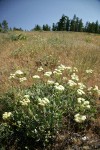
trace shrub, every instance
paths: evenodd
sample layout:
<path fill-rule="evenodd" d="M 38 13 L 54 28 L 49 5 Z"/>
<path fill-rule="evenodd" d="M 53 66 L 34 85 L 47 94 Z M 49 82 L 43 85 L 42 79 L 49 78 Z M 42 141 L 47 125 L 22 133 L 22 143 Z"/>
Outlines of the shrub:
<path fill-rule="evenodd" d="M 10 36 L 10 38 L 12 41 L 25 40 L 26 40 L 26 36 L 22 34 L 17 34 L 19 35 L 16 34 L 14 34 Z"/>
<path fill-rule="evenodd" d="M 87 85 L 82 83 L 78 75 L 78 69 L 74 67 L 67 67 L 63 65 L 59 65 L 54 71 L 46 71 L 41 67 L 37 69 L 37 74 L 33 76 L 33 86 L 26 89 L 22 89 L 21 85 L 27 80 L 24 73 L 20 70 L 16 71 L 15 73 L 11 74 L 9 79 L 15 81 L 13 80 L 18 80 L 21 88 L 16 90 L 13 87 L 11 94 L 7 94 L 1 97 L 2 107 L 2 112 L 0 130 L 0 136 L 1 148 L 9 149 L 13 148 L 21 150 L 23 149 L 27 149 L 31 150 L 41 148 L 50 149 L 57 137 L 57 134 L 65 127 L 69 130 L 77 131 L 86 129 L 89 123 L 93 121 L 97 112 L 96 111 L 96 105 L 95 101 L 100 93 L 100 91 L 97 86 L 91 87 L 87 87 Z M 21 78 L 25 78 L 25 80 L 20 80 Z M 66 122 L 64 125 L 64 121 Z M 88 73 L 89 75 L 89 70 Z"/>

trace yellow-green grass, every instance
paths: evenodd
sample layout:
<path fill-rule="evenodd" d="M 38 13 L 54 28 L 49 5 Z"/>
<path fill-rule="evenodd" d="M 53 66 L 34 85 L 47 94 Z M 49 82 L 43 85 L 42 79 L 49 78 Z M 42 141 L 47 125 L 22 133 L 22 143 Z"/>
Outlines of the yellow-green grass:
<path fill-rule="evenodd" d="M 36 69 L 41 65 L 46 68 L 46 70 L 52 69 L 56 67 L 59 64 L 63 64 L 67 66 L 74 66 L 78 68 L 80 72 L 80 76 L 85 69 L 93 69 L 94 71 L 94 75 L 90 83 L 88 84 L 94 83 L 100 87 L 100 56 L 100 35 L 94 34 L 85 33 L 65 32 L 35 32 L 37 31 L 31 32 L 20 32 L 16 31 L 18 32 L 0 33 L 0 93 L 8 90 L 10 86 L 10 83 L 8 79 L 9 75 L 19 69 L 25 72 L 28 78 L 27 82 L 25 82 L 25 86 L 31 85 L 32 81 L 31 77 L 36 73 Z M 18 35 L 20 34 L 25 35 L 27 39 L 18 40 L 14 40 L 13 41 L 12 36 Z"/>

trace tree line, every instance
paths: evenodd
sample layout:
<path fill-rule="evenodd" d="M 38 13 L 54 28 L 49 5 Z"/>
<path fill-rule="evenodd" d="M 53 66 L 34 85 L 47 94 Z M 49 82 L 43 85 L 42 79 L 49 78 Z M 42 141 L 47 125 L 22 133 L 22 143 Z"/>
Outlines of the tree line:
<path fill-rule="evenodd" d="M 82 19 L 78 18 L 75 14 L 73 17 L 73 19 L 70 19 L 68 16 L 62 15 L 61 19 L 58 19 L 60 20 L 56 23 L 53 23 L 52 28 L 47 24 L 42 27 L 39 25 L 37 25 L 32 29 L 36 31 L 42 30 L 47 31 L 67 31 L 82 32 L 97 33 L 99 33 L 100 35 L 100 25 L 98 21 L 94 22 L 86 22 L 86 23 L 84 26 Z"/>
<path fill-rule="evenodd" d="M 71 19 L 67 16 L 64 15 L 64 13 L 57 23 L 53 23 L 51 28 L 48 24 L 46 24 L 42 26 L 38 25 L 39 24 L 35 25 L 35 27 L 30 31 L 67 31 L 82 32 L 96 33 L 100 34 L 100 25 L 98 21 L 94 22 L 86 22 L 86 23 L 84 26 L 82 19 L 79 18 L 75 15 L 74 14 L 73 19 Z M 21 28 L 17 28 L 15 27 L 12 29 L 8 27 L 8 24 L 6 20 L 3 20 L 2 24 L 1 22 L 0 25 L 0 32 L 6 32 L 10 30 L 23 31 L 23 29 Z"/>

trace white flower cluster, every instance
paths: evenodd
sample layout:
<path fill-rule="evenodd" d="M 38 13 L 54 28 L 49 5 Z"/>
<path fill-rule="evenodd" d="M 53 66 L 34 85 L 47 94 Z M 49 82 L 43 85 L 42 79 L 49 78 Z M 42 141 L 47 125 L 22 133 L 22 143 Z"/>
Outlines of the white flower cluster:
<path fill-rule="evenodd" d="M 41 66 L 36 70 L 39 72 L 43 71 L 43 67 Z"/>
<path fill-rule="evenodd" d="M 9 119 L 11 117 L 12 113 L 10 112 L 5 112 L 2 117 L 4 120 Z"/>
<path fill-rule="evenodd" d="M 27 80 L 27 78 L 25 77 L 23 77 L 18 79 L 20 80 L 18 81 L 22 82 Z"/>
<path fill-rule="evenodd" d="M 74 68 L 70 67 L 66 67 L 67 71 L 71 73 L 74 72 L 78 72 L 78 70 L 75 66 Z"/>
<path fill-rule="evenodd" d="M 62 75 L 62 71 L 58 69 L 55 69 L 53 72 L 53 74 L 58 75 Z"/>
<path fill-rule="evenodd" d="M 14 74 L 10 74 L 10 75 L 9 79 L 14 79 L 15 78 L 19 79 L 19 82 L 22 82 L 28 80 L 26 79 L 28 78 L 24 77 L 24 73 L 20 70 L 17 70 Z"/>
<path fill-rule="evenodd" d="M 52 84 L 56 83 L 52 80 L 48 80 L 47 83 L 48 84 L 52 85 Z"/>
<path fill-rule="evenodd" d="M 28 106 L 29 102 L 30 104 L 30 100 L 29 97 L 31 96 L 27 95 L 24 95 L 24 99 L 19 101 L 20 102 L 22 106 Z"/>
<path fill-rule="evenodd" d="M 93 70 L 91 69 L 89 69 L 85 71 L 87 72 L 85 73 L 89 74 L 93 73 Z"/>
<path fill-rule="evenodd" d="M 56 83 L 55 82 L 55 86 L 54 86 L 56 90 L 60 91 L 64 91 L 65 90 L 64 86 L 60 85 Z"/>
<path fill-rule="evenodd" d="M 35 75 L 34 74 L 33 79 L 40 79 L 40 76 L 39 75 Z"/>
<path fill-rule="evenodd" d="M 82 89 L 78 89 L 77 92 L 78 95 L 84 95 L 85 93 Z"/>
<path fill-rule="evenodd" d="M 15 75 L 23 75 L 23 72 L 21 70 L 17 70 L 15 73 Z"/>
<path fill-rule="evenodd" d="M 61 64 L 61 65 L 58 66 L 58 70 L 62 71 L 66 69 L 66 66 Z"/>
<path fill-rule="evenodd" d="M 79 123 L 81 123 L 85 121 L 86 120 L 86 116 L 84 115 L 80 115 L 79 113 L 74 116 L 74 120 Z"/>
<path fill-rule="evenodd" d="M 82 82 L 78 83 L 79 89 L 81 89 L 82 90 L 86 88 L 86 86 L 82 83 L 80 83 Z"/>
<path fill-rule="evenodd" d="M 90 109 L 91 108 L 90 103 L 90 102 L 85 100 L 85 99 L 80 97 L 80 98 L 77 99 L 78 103 L 81 104 L 81 107 Z"/>
<path fill-rule="evenodd" d="M 88 90 L 91 95 L 93 93 L 91 92 L 95 92 L 99 95 L 97 96 L 100 96 L 100 91 L 97 85 L 93 86 L 95 87 L 89 87 Z"/>
<path fill-rule="evenodd" d="M 37 103 L 41 106 L 44 106 L 49 104 L 51 102 L 45 97 L 41 99 L 40 97 L 38 100 L 39 103 Z"/>
<path fill-rule="evenodd" d="M 50 77 L 52 74 L 52 72 L 50 71 L 46 72 L 45 71 L 44 76 Z"/>
<path fill-rule="evenodd" d="M 98 95 L 100 95 L 100 91 L 98 87 L 99 86 L 94 85 L 96 86 L 92 89 L 97 92 Z"/>
<path fill-rule="evenodd" d="M 77 76 L 74 72 L 71 76 L 72 80 L 79 81 L 79 79 L 78 74 Z"/>
<path fill-rule="evenodd" d="M 69 80 L 67 84 L 72 87 L 77 85 L 73 80 Z"/>

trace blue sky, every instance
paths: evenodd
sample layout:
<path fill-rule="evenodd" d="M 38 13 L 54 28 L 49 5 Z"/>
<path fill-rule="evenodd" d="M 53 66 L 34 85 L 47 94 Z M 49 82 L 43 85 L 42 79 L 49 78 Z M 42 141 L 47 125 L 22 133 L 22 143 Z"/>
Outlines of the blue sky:
<path fill-rule="evenodd" d="M 52 23 L 57 23 L 63 14 L 67 15 L 70 19 L 72 19 L 74 15 L 74 14 L 81 19 L 82 18 L 84 23 L 86 23 L 86 21 L 90 21 L 90 22 L 98 20 L 100 24 L 100 0 L 0 0 L 0 21 L 1 23 L 4 19 L 7 20 L 9 27 L 20 27 L 27 30 L 33 29 L 35 25 L 38 24 L 42 26 L 44 24 L 48 24 L 52 27 Z"/>

